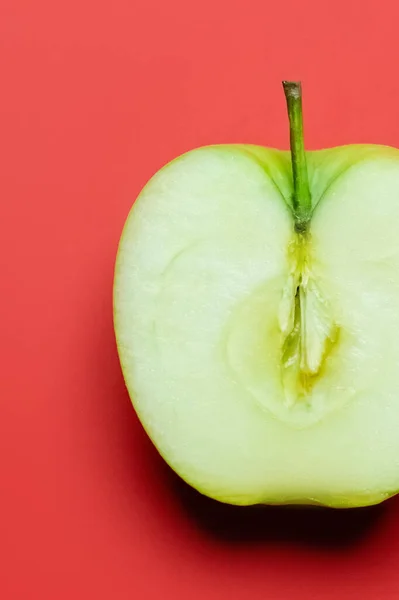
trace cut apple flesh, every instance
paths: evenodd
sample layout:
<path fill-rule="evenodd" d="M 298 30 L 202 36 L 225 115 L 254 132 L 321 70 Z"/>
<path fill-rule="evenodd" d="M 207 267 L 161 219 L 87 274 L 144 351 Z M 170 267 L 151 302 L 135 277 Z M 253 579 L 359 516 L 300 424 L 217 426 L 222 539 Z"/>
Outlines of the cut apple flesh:
<path fill-rule="evenodd" d="M 120 243 L 115 274 L 114 313 L 117 343 L 125 380 L 136 411 L 159 452 L 178 474 L 201 492 L 222 501 L 239 504 L 310 503 L 341 507 L 375 504 L 399 490 L 399 151 L 378 146 L 351 146 L 307 154 L 313 213 L 307 233 L 296 233 L 291 209 L 292 181 L 289 154 L 254 146 L 210 146 L 188 153 L 161 169 L 144 189 L 129 215 Z"/>

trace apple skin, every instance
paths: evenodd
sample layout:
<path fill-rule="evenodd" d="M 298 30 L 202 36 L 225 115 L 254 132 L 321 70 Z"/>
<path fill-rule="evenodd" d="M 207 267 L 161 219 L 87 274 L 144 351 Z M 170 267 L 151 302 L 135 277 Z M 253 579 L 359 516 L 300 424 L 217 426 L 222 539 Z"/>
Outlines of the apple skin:
<path fill-rule="evenodd" d="M 350 508 L 378 504 L 399 492 L 399 472 L 396 485 L 388 489 L 370 490 L 366 493 L 349 492 L 344 489 L 342 494 L 327 489 L 312 495 L 302 494 L 294 495 L 282 493 L 276 497 L 249 492 L 236 494 L 224 489 L 219 491 L 213 483 L 209 483 L 190 469 L 184 460 L 180 461 L 175 453 L 170 451 L 169 444 L 165 443 L 159 431 L 162 426 L 149 416 L 149 412 L 138 399 L 140 393 L 135 383 L 136 372 L 132 374 L 130 350 L 127 346 L 127 341 L 132 333 L 127 331 L 127 322 L 123 304 L 126 300 L 125 283 L 127 276 L 126 253 L 134 241 L 132 240 L 131 221 L 143 196 L 142 192 L 134 205 L 121 236 L 115 270 L 114 295 L 114 321 L 117 345 L 124 377 L 132 402 L 144 428 L 164 460 L 189 484 L 201 493 L 221 502 L 240 505 L 264 504 L 285 505 L 283 504 L 316 505 L 337 508 Z M 373 164 L 374 161 L 386 160 L 396 162 L 399 170 L 399 151 L 391 147 L 372 145 L 349 145 L 340 147 L 306 153 L 313 210 L 316 215 L 331 187 L 341 178 L 361 163 Z M 177 158 L 163 168 L 155 177 L 167 172 L 170 168 L 194 153 L 215 149 L 234 155 L 241 154 L 257 162 L 273 182 L 289 207 L 292 194 L 292 175 L 290 153 L 258 146 L 237 144 L 213 146 L 194 150 Z"/>

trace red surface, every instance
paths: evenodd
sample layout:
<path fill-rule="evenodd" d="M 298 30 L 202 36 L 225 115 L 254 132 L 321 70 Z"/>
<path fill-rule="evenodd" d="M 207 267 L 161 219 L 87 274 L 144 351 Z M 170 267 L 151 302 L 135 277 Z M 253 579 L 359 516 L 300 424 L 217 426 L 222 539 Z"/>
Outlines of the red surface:
<path fill-rule="evenodd" d="M 111 296 L 114 258 L 122 225 L 135 196 L 152 173 L 179 153 L 201 144 L 240 141 L 287 147 L 288 140 L 284 101 L 280 84 L 282 78 L 304 79 L 307 141 L 310 148 L 353 142 L 374 142 L 399 146 L 399 47 L 397 33 L 399 10 L 396 1 L 340 0 L 333 2 L 288 0 L 284 2 L 209 0 L 196 3 L 185 0 L 69 0 L 0 0 L 0 264 L 1 270 L 0 319 L 1 342 L 0 403 L 0 596 L 2 600 L 149 600 L 334 599 L 389 600 L 399 598 L 399 502 L 395 500 L 378 509 L 341 513 L 280 510 L 253 511 L 230 509 L 201 498 L 171 475 L 151 446 L 137 421 L 123 384 L 113 338 Z"/>

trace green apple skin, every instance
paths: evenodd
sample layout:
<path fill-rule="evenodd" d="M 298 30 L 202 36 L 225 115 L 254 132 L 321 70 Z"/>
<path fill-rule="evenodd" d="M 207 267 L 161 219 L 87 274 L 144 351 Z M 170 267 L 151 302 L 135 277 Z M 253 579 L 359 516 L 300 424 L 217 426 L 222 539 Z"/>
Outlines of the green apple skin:
<path fill-rule="evenodd" d="M 160 454 L 178 475 L 201 493 L 222 502 L 240 505 L 265 504 L 303 504 L 345 508 L 377 504 L 399 491 L 399 223 L 399 150 L 377 145 L 353 145 L 306 153 L 312 206 L 305 262 L 317 287 L 305 297 L 301 313 L 305 351 L 318 365 L 307 379 L 311 388 L 295 397 L 296 379 L 286 381 L 281 349 L 290 331 L 283 332 L 279 314 L 294 307 L 287 282 L 294 271 L 289 249 L 297 238 L 291 206 L 293 189 L 290 153 L 258 146 L 237 144 L 204 147 L 188 152 L 162 168 L 142 190 L 127 219 L 119 244 L 114 281 L 114 323 L 119 356 L 126 385 L 139 419 Z M 329 351 L 319 350 L 330 336 L 332 322 L 339 332 Z M 284 393 L 290 385 L 295 396 L 291 399 Z M 282 308 L 287 289 L 287 306 Z"/>

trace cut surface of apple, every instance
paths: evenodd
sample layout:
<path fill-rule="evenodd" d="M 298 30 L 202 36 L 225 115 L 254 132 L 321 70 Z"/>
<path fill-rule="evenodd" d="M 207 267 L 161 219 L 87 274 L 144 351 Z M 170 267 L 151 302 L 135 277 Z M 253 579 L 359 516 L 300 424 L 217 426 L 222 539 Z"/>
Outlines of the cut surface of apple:
<path fill-rule="evenodd" d="M 183 479 L 203 493 L 223 502 L 239 504 L 320 504 L 337 507 L 361 506 L 379 502 L 399 491 L 399 151 L 381 146 L 350 146 L 306 153 L 312 214 L 305 232 L 295 229 L 292 202 L 294 192 L 290 153 L 247 145 L 209 146 L 186 153 L 160 170 L 143 189 L 126 222 L 117 257 L 114 288 L 114 321 L 119 355 L 128 391 L 141 422 L 162 456 Z"/>

